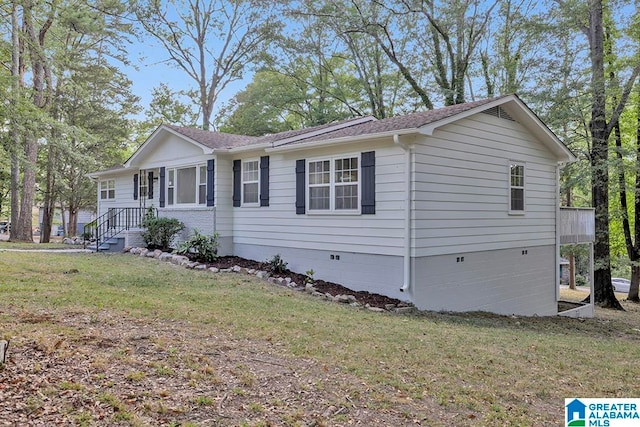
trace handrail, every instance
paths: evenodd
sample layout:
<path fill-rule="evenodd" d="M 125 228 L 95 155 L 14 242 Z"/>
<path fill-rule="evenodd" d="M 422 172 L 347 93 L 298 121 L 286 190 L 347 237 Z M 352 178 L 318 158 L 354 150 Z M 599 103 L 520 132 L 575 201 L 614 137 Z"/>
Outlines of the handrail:
<path fill-rule="evenodd" d="M 139 208 L 113 208 L 93 221 L 85 225 L 83 231 L 83 235 L 84 247 L 86 248 L 88 239 L 90 241 L 95 240 L 96 252 L 100 251 L 100 245 L 123 232 L 123 231 L 142 226 L 144 219 L 150 212 L 157 217 L 157 208 Z"/>

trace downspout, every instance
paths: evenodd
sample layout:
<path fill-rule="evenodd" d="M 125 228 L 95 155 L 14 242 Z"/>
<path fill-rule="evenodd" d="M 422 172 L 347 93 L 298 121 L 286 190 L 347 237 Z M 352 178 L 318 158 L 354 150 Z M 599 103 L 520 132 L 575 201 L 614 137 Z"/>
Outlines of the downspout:
<path fill-rule="evenodd" d="M 560 300 L 559 288 L 560 284 L 560 261 L 561 257 L 560 252 L 560 232 L 561 232 L 559 223 L 560 219 L 560 172 L 561 168 L 566 164 L 563 163 L 558 163 L 556 167 L 556 211 L 555 215 L 556 219 L 555 221 L 556 235 L 556 252 L 555 275 L 555 292 L 556 302 Z"/>
<path fill-rule="evenodd" d="M 403 257 L 404 259 L 404 271 L 403 284 L 400 289 L 401 293 L 409 290 L 411 283 L 411 148 L 407 145 L 401 142 L 398 134 L 394 134 L 393 139 L 394 143 L 401 147 L 405 152 L 405 182 L 406 186 L 405 191 L 405 220 Z"/>

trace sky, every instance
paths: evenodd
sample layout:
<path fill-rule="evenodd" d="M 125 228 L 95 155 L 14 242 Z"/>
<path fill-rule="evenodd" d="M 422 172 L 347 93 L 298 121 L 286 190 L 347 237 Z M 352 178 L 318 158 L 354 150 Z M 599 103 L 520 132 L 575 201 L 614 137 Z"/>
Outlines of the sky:
<path fill-rule="evenodd" d="M 135 118 L 144 119 L 144 113 L 148 108 L 152 98 L 152 90 L 163 82 L 173 91 L 193 89 L 197 87 L 195 82 L 182 70 L 177 68 L 172 61 L 168 61 L 169 55 L 159 42 L 148 36 L 143 40 L 132 39 L 129 50 L 129 59 L 133 65 L 129 66 L 117 65 L 127 75 L 132 82 L 132 92 L 140 98 L 141 111 Z M 221 107 L 226 103 L 239 91 L 245 88 L 251 81 L 253 74 L 248 67 L 245 72 L 245 77 L 241 80 L 230 83 L 219 96 L 212 120 L 214 120 Z"/>

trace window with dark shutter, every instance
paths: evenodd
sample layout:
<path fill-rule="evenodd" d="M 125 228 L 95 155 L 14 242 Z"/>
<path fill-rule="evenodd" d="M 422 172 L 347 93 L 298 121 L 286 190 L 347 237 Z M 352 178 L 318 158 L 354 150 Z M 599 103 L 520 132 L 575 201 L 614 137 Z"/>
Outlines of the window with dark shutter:
<path fill-rule="evenodd" d="M 375 214 L 375 151 L 365 152 L 361 153 L 361 168 L 362 182 L 361 205 L 361 214 Z"/>
<path fill-rule="evenodd" d="M 264 156 L 260 158 L 260 206 L 269 206 L 269 156 Z"/>
<path fill-rule="evenodd" d="M 165 175 L 166 171 L 165 167 L 161 167 L 160 170 L 159 191 L 159 205 L 161 208 L 165 207 L 166 182 Z"/>
<path fill-rule="evenodd" d="M 206 202 L 206 206 L 214 206 L 214 174 L 215 160 L 210 158 L 207 162 L 207 179 Z"/>
<path fill-rule="evenodd" d="M 241 160 L 234 160 L 233 163 L 233 207 L 240 207 L 241 203 Z"/>
<path fill-rule="evenodd" d="M 134 200 L 138 200 L 138 178 L 139 178 L 138 174 L 134 174 L 133 179 L 133 185 L 134 189 L 133 194 L 133 198 Z"/>
<path fill-rule="evenodd" d="M 305 178 L 305 173 L 306 163 L 305 159 L 301 159 L 296 161 L 296 214 L 305 214 L 306 209 L 305 202 L 306 197 Z"/>

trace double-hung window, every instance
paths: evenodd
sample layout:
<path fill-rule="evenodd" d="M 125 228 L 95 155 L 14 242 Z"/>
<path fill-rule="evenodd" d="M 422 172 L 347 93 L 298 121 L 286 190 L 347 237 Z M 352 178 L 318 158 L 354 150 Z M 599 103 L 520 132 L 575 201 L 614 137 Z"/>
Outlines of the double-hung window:
<path fill-rule="evenodd" d="M 115 199 L 115 179 L 100 181 L 100 199 L 104 200 L 109 199 Z"/>
<path fill-rule="evenodd" d="M 243 161 L 242 166 L 242 205 L 257 205 L 259 201 L 259 160 L 249 160 L 247 161 Z"/>
<path fill-rule="evenodd" d="M 139 176 L 139 197 L 144 198 L 148 197 L 148 185 L 149 185 L 146 171 L 142 170 L 141 169 Z"/>
<path fill-rule="evenodd" d="M 357 212 L 359 208 L 359 160 L 358 156 L 314 160 L 309 160 L 308 165 L 308 204 L 310 212 L 334 211 L 351 212 Z"/>
<path fill-rule="evenodd" d="M 510 213 L 517 214 L 523 214 L 525 211 L 525 167 L 524 163 L 515 162 L 511 162 L 509 166 L 510 183 L 509 188 L 509 207 Z"/>
<path fill-rule="evenodd" d="M 193 205 L 195 204 L 202 205 L 206 204 L 206 184 L 207 170 L 206 165 L 197 165 L 188 167 L 168 169 L 167 173 L 168 177 L 167 182 L 167 205 Z"/>

